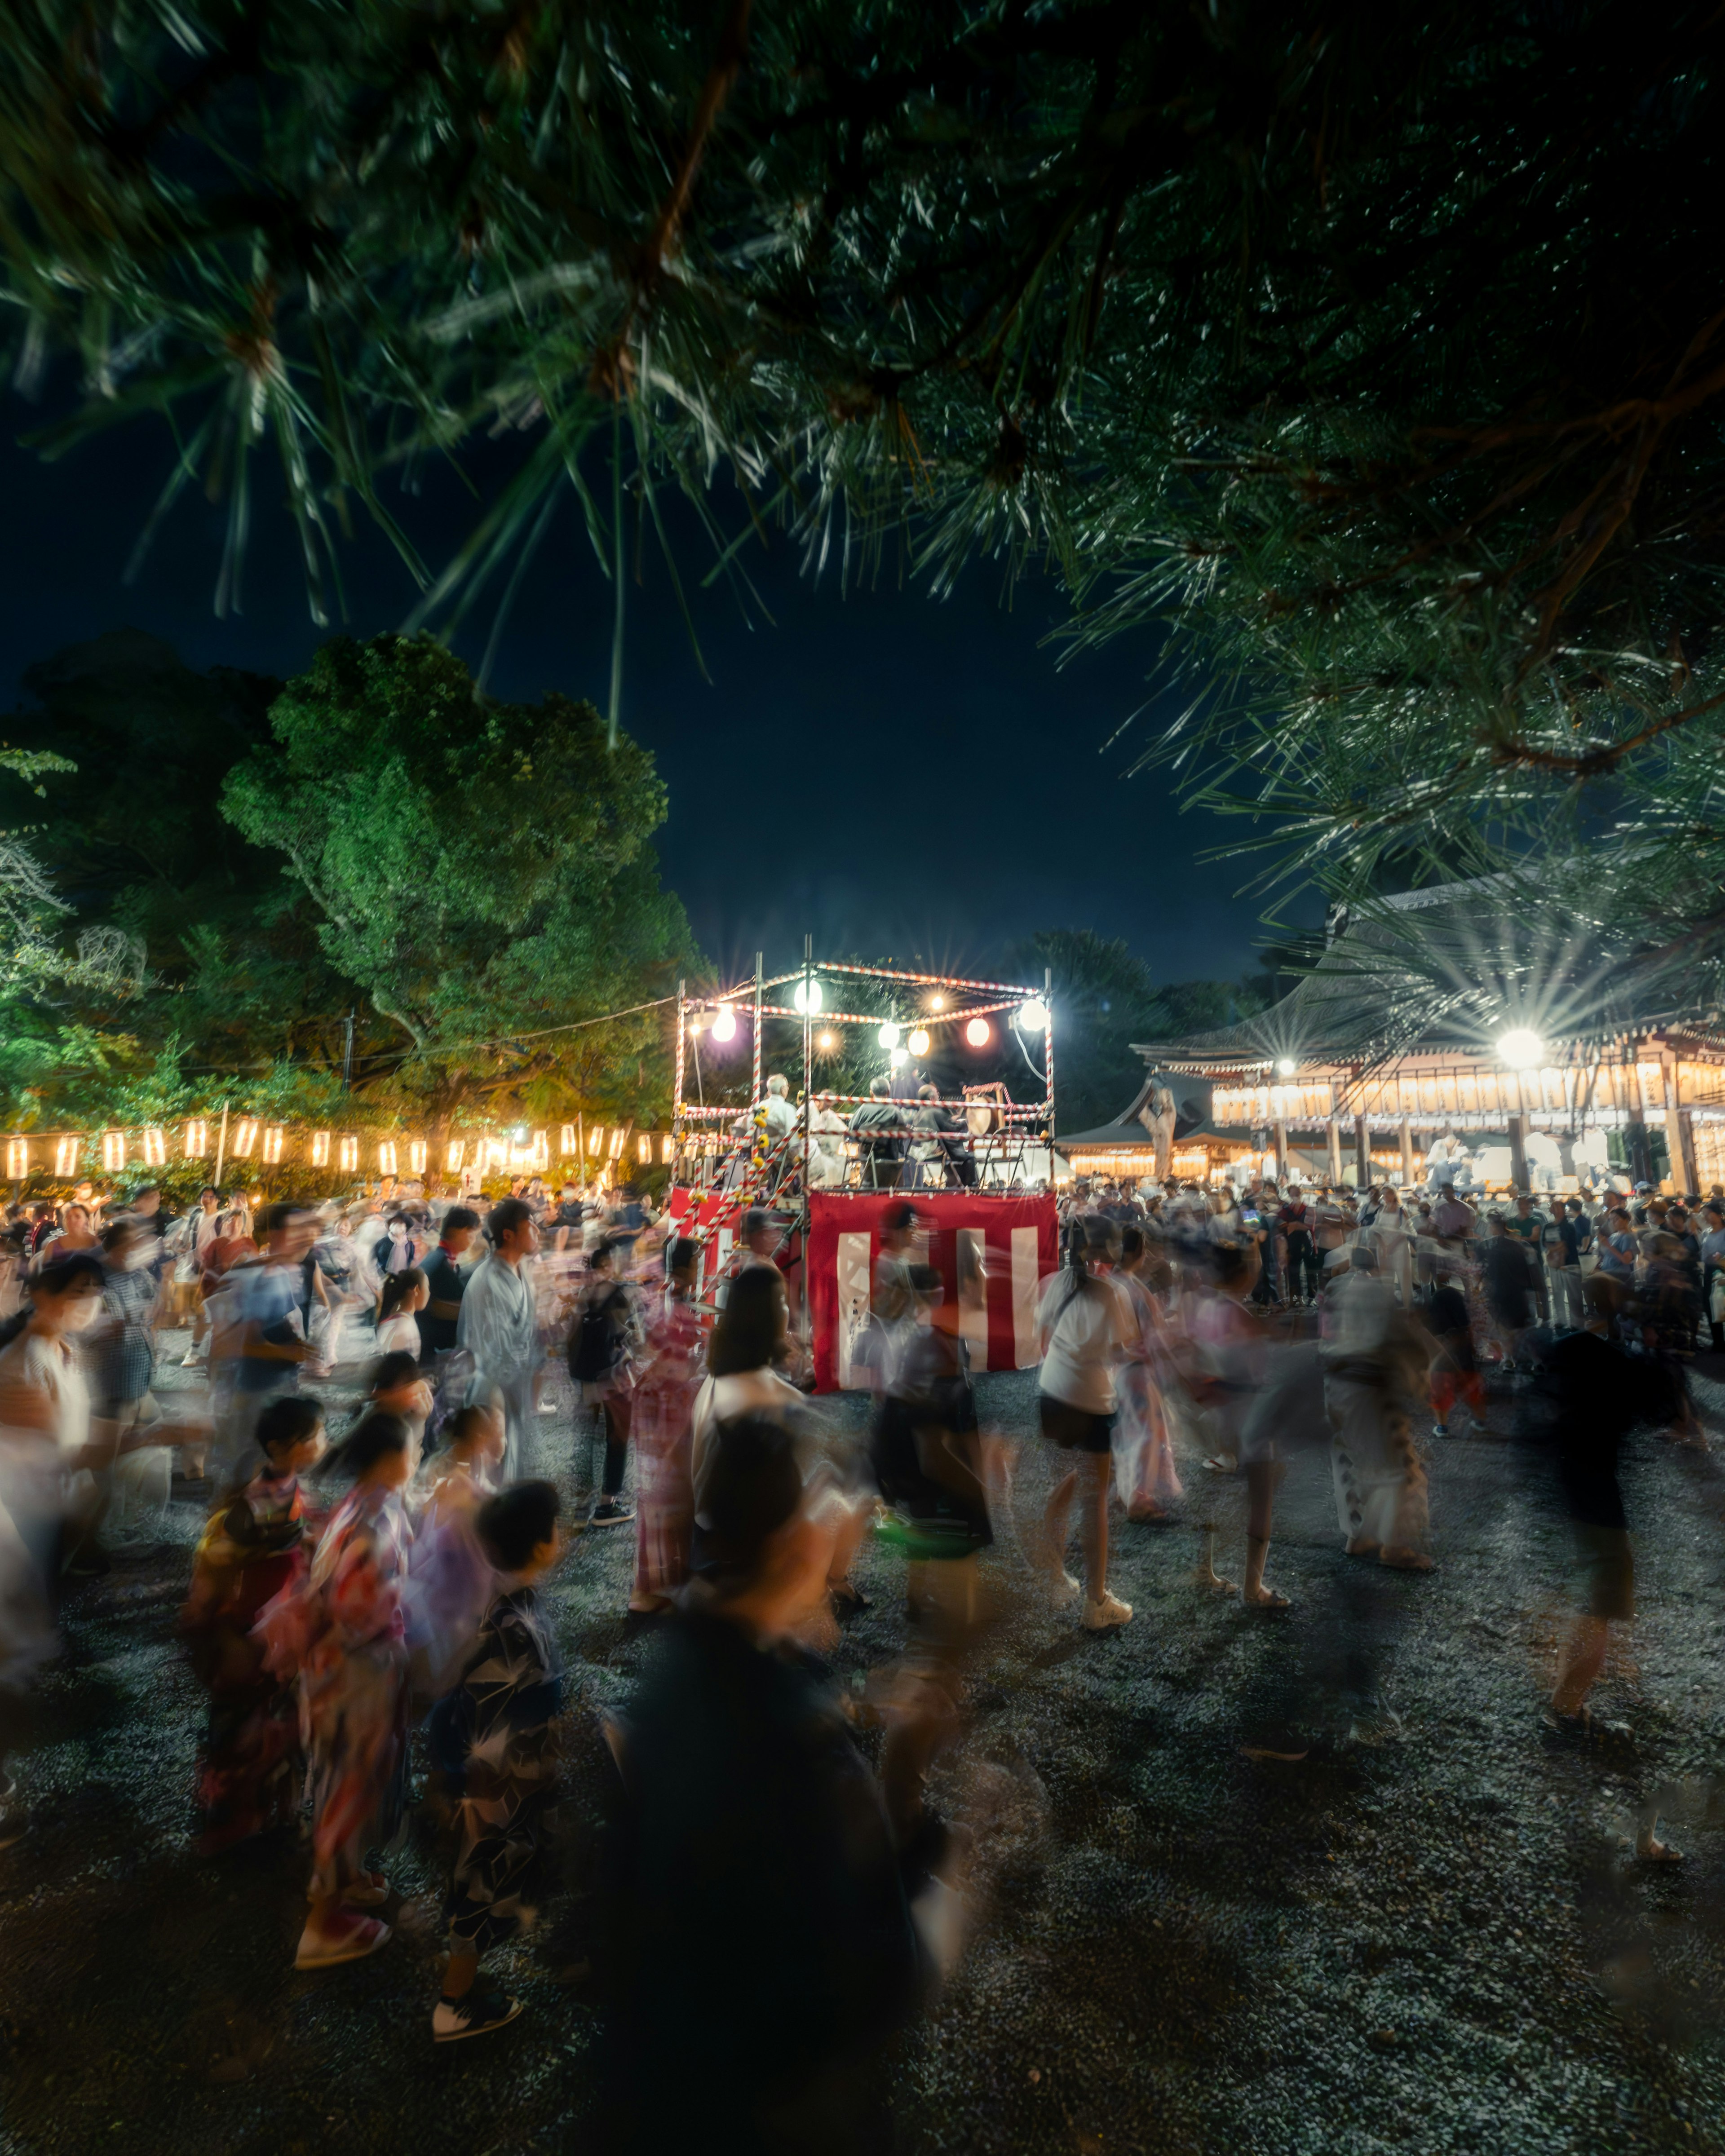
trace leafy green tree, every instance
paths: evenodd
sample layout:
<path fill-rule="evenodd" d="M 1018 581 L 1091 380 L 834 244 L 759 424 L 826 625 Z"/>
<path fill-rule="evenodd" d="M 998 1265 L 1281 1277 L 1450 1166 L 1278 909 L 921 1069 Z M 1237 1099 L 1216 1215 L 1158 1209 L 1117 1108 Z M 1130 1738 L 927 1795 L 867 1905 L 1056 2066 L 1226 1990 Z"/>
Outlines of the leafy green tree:
<path fill-rule="evenodd" d="M 441 1122 L 475 1095 L 531 1109 L 568 1098 L 653 1092 L 664 1086 L 663 1012 L 572 1033 L 562 1029 L 667 993 L 692 950 L 681 905 L 660 888 L 651 836 L 665 815 L 665 796 L 650 755 L 624 737 L 608 748 L 606 726 L 592 706 L 553 693 L 534 706 L 481 701 L 462 662 L 430 639 L 383 636 L 366 644 L 336 639 L 271 706 L 272 743 L 254 749 L 228 777 L 223 811 L 251 844 L 280 850 L 317 911 L 319 940 L 330 963 L 395 1029 L 395 1046 L 368 1081 Z"/>

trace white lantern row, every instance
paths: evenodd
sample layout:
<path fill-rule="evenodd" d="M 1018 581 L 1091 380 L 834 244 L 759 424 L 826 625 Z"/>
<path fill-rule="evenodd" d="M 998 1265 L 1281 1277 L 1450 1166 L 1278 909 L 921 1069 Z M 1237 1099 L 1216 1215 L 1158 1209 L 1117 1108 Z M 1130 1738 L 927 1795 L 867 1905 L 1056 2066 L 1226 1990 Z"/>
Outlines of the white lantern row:
<path fill-rule="evenodd" d="M 444 1148 L 445 1170 L 454 1174 L 470 1165 L 485 1172 L 546 1172 L 552 1165 L 548 1130 L 538 1129 L 528 1137 L 452 1138 Z M 35 1168 L 46 1165 L 47 1148 L 52 1146 L 54 1175 L 65 1180 L 78 1175 L 85 1141 L 75 1134 L 33 1140 L 26 1134 L 6 1139 L 6 1177 L 14 1182 L 27 1179 Z M 288 1127 L 246 1116 L 230 1125 L 224 1149 L 226 1160 L 280 1165 L 285 1157 Z M 359 1137 L 316 1128 L 308 1136 L 311 1166 L 357 1173 L 362 1163 Z M 424 1139 L 381 1139 L 375 1145 L 376 1168 L 380 1176 L 398 1176 L 405 1154 L 407 1173 L 423 1175 L 429 1165 L 431 1147 Z M 585 1151 L 596 1162 L 624 1158 L 633 1126 L 595 1126 L 585 1130 Z M 208 1119 L 188 1119 L 182 1132 L 181 1157 L 187 1161 L 208 1160 L 217 1150 Z M 128 1132 L 110 1128 L 99 1137 L 103 1173 L 123 1173 L 133 1151 Z M 146 1167 L 163 1167 L 168 1163 L 169 1132 L 152 1126 L 139 1133 L 136 1152 Z M 561 1127 L 562 1158 L 579 1159 L 583 1150 L 577 1125 Z M 654 1134 L 638 1132 L 634 1151 L 639 1163 L 650 1164 L 654 1158 Z M 665 1135 L 660 1158 L 668 1164 L 675 1156 L 675 1140 Z"/>

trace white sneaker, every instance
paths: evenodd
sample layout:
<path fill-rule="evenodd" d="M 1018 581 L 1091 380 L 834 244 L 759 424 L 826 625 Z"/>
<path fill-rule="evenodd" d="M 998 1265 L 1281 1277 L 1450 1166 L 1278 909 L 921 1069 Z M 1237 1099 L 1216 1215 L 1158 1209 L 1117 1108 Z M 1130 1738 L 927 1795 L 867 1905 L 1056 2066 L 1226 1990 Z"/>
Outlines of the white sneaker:
<path fill-rule="evenodd" d="M 1086 1600 L 1081 1620 L 1083 1628 L 1095 1632 L 1120 1628 L 1131 1621 L 1133 1614 L 1132 1607 L 1106 1590 L 1100 1600 Z"/>
<path fill-rule="evenodd" d="M 202 1368 L 207 1358 L 202 1351 L 194 1348 L 188 1351 L 182 1359 L 181 1367 L 186 1368 Z"/>
<path fill-rule="evenodd" d="M 1082 1595 L 1081 1582 L 1060 1568 L 1050 1572 L 1047 1576 L 1050 1597 L 1055 1609 L 1069 1607 Z"/>

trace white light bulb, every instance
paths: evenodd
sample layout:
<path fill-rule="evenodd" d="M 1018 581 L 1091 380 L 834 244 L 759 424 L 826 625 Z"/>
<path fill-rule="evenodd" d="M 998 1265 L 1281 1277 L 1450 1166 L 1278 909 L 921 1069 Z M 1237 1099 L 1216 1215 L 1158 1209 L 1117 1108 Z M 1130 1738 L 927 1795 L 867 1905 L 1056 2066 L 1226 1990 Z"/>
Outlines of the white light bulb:
<path fill-rule="evenodd" d="M 1039 998 L 1032 997 L 1021 1006 L 1017 1014 L 1017 1022 L 1021 1030 L 1035 1033 L 1045 1031 L 1049 1023 L 1049 1012 L 1046 1004 Z"/>
<path fill-rule="evenodd" d="M 1292 1057 L 1286 1056 L 1277 1059 L 1275 1067 L 1277 1075 L 1285 1079 L 1292 1077 L 1297 1070 L 1297 1061 Z"/>
<path fill-rule="evenodd" d="M 1523 1070 L 1537 1067 L 1544 1052 L 1544 1043 L 1538 1033 L 1528 1028 L 1518 1027 L 1507 1030 L 1498 1037 L 1496 1045 L 1502 1059 L 1511 1070 Z"/>
<path fill-rule="evenodd" d="M 729 1006 L 722 1006 L 713 1019 L 711 1029 L 712 1039 L 721 1043 L 727 1042 L 735 1038 L 737 1029 L 737 1024 L 735 1014 Z"/>
<path fill-rule="evenodd" d="M 889 1021 L 880 1024 L 878 1034 L 879 1043 L 885 1050 L 892 1050 L 898 1047 L 901 1036 L 900 1027 L 895 1023 Z"/>

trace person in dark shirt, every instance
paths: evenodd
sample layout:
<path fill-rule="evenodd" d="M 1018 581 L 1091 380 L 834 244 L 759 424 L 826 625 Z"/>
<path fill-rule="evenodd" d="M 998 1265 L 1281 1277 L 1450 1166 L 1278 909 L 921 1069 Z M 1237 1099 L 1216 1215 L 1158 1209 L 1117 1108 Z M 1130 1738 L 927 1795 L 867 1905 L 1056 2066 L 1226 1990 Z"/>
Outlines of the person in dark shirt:
<path fill-rule="evenodd" d="M 1435 1419 L 1433 1435 L 1440 1438 L 1450 1435 L 1450 1421 L 1458 1400 L 1464 1403 L 1478 1430 L 1486 1429 L 1486 1405 L 1481 1379 L 1476 1360 L 1471 1317 L 1465 1295 L 1451 1273 L 1440 1272 L 1425 1311 L 1425 1324 L 1438 1349 L 1430 1366 L 1430 1399 Z"/>
<path fill-rule="evenodd" d="M 918 1106 L 912 1122 L 916 1132 L 937 1137 L 938 1155 L 952 1180 L 962 1188 L 974 1188 L 978 1180 L 974 1157 L 968 1136 L 947 1135 L 967 1132 L 968 1127 L 956 1112 L 941 1103 L 937 1088 L 930 1083 L 918 1086 Z"/>
<path fill-rule="evenodd" d="M 1288 1299 L 1294 1303 L 1315 1300 L 1321 1284 L 1320 1269 L 1313 1241 L 1309 1209 L 1296 1194 L 1290 1196 L 1279 1210 L 1279 1223 L 1286 1251 Z"/>
<path fill-rule="evenodd" d="M 1633 1745 L 1626 1726 L 1596 1719 L 1585 1702 L 1606 1659 L 1609 1624 L 1634 1617 L 1634 1568 L 1619 1471 L 1621 1441 L 1645 1414 L 1642 1388 L 1634 1362 L 1610 1337 L 1613 1316 L 1622 1291 L 1596 1274 L 1585 1283 L 1587 1317 L 1584 1329 L 1559 1337 L 1548 1351 L 1545 1363 L 1554 1411 L 1551 1434 L 1558 1487 L 1571 1528 L 1581 1603 L 1559 1658 L 1558 1679 L 1544 1717 L 1547 1729 L 1562 1741 L 1625 1752 Z M 1642 1808 L 1637 1828 L 1636 1854 L 1650 1861 L 1680 1861 L 1681 1854 L 1658 1838 L 1657 1799 Z"/>
<path fill-rule="evenodd" d="M 850 1119 L 850 1130 L 860 1143 L 862 1158 L 862 1187 L 880 1189 L 898 1188 L 906 1152 L 906 1118 L 901 1105 L 891 1097 L 891 1079 L 882 1075 L 870 1081 L 869 1101 L 855 1109 Z"/>
<path fill-rule="evenodd" d="M 721 2156 L 809 2151 L 868 2156 L 891 2138 L 880 2071 L 883 2047 L 918 2008 L 926 1974 L 903 1875 L 878 1791 L 818 1665 L 795 1646 L 796 1632 L 824 1604 L 834 1528 L 806 1496 L 791 1436 L 776 1424 L 744 1416 L 726 1424 L 702 1498 L 714 1563 L 660 1633 L 655 1664 L 612 1734 L 620 1784 L 610 1860 L 605 1866 L 607 1960 L 619 2010 L 608 2124 L 611 2147 L 656 2152 L 686 2147 Z"/>
<path fill-rule="evenodd" d="M 470 1209 L 455 1205 L 445 1214 L 438 1245 L 422 1264 L 429 1297 L 420 1319 L 424 1366 L 431 1368 L 437 1356 L 454 1349 L 460 1305 L 469 1276 L 459 1261 L 480 1228 L 478 1214 Z"/>
<path fill-rule="evenodd" d="M 1483 1281 L 1487 1310 L 1502 1337 L 1507 1366 L 1515 1369 L 1522 1337 L 1529 1324 L 1532 1285 L 1527 1242 L 1511 1234 L 1511 1224 L 1495 1213 L 1488 1218 L 1488 1233 L 1483 1254 Z"/>

